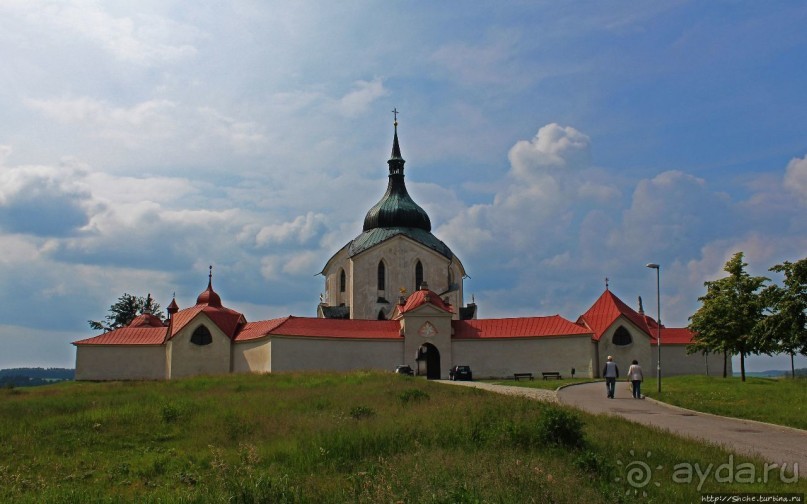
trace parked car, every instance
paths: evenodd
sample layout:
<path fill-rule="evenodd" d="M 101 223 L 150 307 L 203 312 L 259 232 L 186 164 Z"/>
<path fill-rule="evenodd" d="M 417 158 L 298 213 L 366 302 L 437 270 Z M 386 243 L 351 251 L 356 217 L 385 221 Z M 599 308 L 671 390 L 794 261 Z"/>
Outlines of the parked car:
<path fill-rule="evenodd" d="M 405 375 L 414 376 L 414 372 L 412 368 L 408 365 L 401 365 L 397 366 L 394 372 L 397 374 L 401 374 Z"/>
<path fill-rule="evenodd" d="M 462 380 L 468 381 L 472 381 L 472 372 L 469 366 L 465 365 L 460 365 L 452 367 L 449 371 L 449 379 L 453 381 Z"/>

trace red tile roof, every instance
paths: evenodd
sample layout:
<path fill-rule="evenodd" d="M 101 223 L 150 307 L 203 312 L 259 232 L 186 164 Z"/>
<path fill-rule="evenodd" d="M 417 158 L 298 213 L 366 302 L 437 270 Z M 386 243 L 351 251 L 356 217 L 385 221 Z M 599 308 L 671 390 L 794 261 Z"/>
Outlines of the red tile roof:
<path fill-rule="evenodd" d="M 241 329 L 235 337 L 235 341 L 246 341 L 261 338 L 272 333 L 273 330 L 290 318 L 288 317 L 284 317 L 269 320 L 246 323 Z"/>
<path fill-rule="evenodd" d="M 691 343 L 694 333 L 687 328 L 667 328 L 662 326 L 661 336 L 662 346 L 669 345 L 687 345 Z M 652 334 L 651 345 L 655 346 L 657 342 L 655 338 L 656 334 L 655 329 Z"/>
<path fill-rule="evenodd" d="M 650 317 L 640 314 L 631 308 L 609 290 L 606 290 L 589 309 L 589 310 L 578 319 L 578 323 L 583 323 L 593 331 L 594 335 L 594 339 L 598 341 L 602 335 L 620 316 L 624 316 L 640 329 L 653 336 L 655 335 L 656 322 Z"/>
<path fill-rule="evenodd" d="M 405 313 L 425 304 L 430 304 L 439 308 L 444 311 L 453 313 L 453 309 L 450 304 L 445 303 L 437 294 L 430 290 L 426 289 L 421 289 L 410 295 L 403 306 L 398 305 L 396 312 L 399 313 Z"/>
<path fill-rule="evenodd" d="M 168 327 L 133 327 L 129 326 L 86 339 L 73 342 L 74 345 L 160 345 L 165 341 Z"/>
<path fill-rule="evenodd" d="M 268 332 L 273 335 L 285 335 L 290 336 L 357 339 L 402 339 L 400 332 L 400 322 L 391 320 L 366 320 L 310 318 L 289 316 L 273 329 Z"/>
<path fill-rule="evenodd" d="M 574 323 L 558 315 L 544 317 L 535 317 L 491 319 L 458 320 L 452 321 L 455 339 L 517 338 L 530 337 L 544 337 L 592 334 L 590 330 L 580 325 Z"/>
<path fill-rule="evenodd" d="M 226 335 L 231 339 L 235 337 L 239 324 L 246 324 L 246 319 L 240 313 L 230 309 L 222 307 L 221 308 L 198 304 L 194 306 L 180 311 L 175 314 L 172 319 L 171 330 L 171 338 L 175 335 L 196 317 L 199 313 L 203 313 L 208 316 L 215 325 Z"/>

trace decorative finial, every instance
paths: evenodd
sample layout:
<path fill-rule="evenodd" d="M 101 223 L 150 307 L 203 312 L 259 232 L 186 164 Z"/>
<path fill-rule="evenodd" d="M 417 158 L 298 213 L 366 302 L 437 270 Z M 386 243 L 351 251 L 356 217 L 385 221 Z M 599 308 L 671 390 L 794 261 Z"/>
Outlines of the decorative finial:
<path fill-rule="evenodd" d="M 609 290 L 609 278 L 607 277 L 605 277 L 605 285 L 606 291 Z"/>
<path fill-rule="evenodd" d="M 394 115 L 394 126 L 398 126 L 397 115 L 399 112 L 397 111 L 397 107 L 395 107 L 392 111 L 392 112 Z"/>
<path fill-rule="evenodd" d="M 209 281 L 213 282 L 212 281 L 212 270 L 213 266 L 211 264 L 209 267 Z"/>

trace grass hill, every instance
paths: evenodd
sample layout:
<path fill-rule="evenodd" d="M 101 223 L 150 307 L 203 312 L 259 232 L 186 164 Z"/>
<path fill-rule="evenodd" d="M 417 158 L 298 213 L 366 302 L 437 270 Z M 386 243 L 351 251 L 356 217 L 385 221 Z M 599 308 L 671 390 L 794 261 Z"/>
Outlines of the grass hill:
<path fill-rule="evenodd" d="M 673 478 L 676 463 L 703 468 L 728 463 L 745 464 L 762 475 L 763 461 L 730 455 L 721 449 L 607 417 L 593 417 L 563 407 L 387 373 L 358 372 L 347 374 L 311 373 L 204 377 L 166 382 L 67 382 L 36 388 L 0 390 L 0 502 L 84 503 L 89 502 L 296 502 L 417 502 L 448 503 L 509 502 L 634 502 L 639 496 L 646 502 L 699 502 L 701 492 L 806 492 L 807 481 L 783 482 L 775 470 L 767 482 L 718 482 L 711 478 Z M 648 471 L 637 481 L 635 469 L 642 462 Z"/>

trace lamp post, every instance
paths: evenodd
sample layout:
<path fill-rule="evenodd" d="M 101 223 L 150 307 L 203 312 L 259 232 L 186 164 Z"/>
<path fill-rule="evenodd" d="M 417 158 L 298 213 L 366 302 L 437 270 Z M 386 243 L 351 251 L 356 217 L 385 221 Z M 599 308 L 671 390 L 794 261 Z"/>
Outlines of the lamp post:
<path fill-rule="evenodd" d="M 660 265 L 655 263 L 648 263 L 646 267 L 656 270 L 657 274 L 657 348 L 657 371 L 658 393 L 661 394 L 661 330 L 660 307 Z"/>

